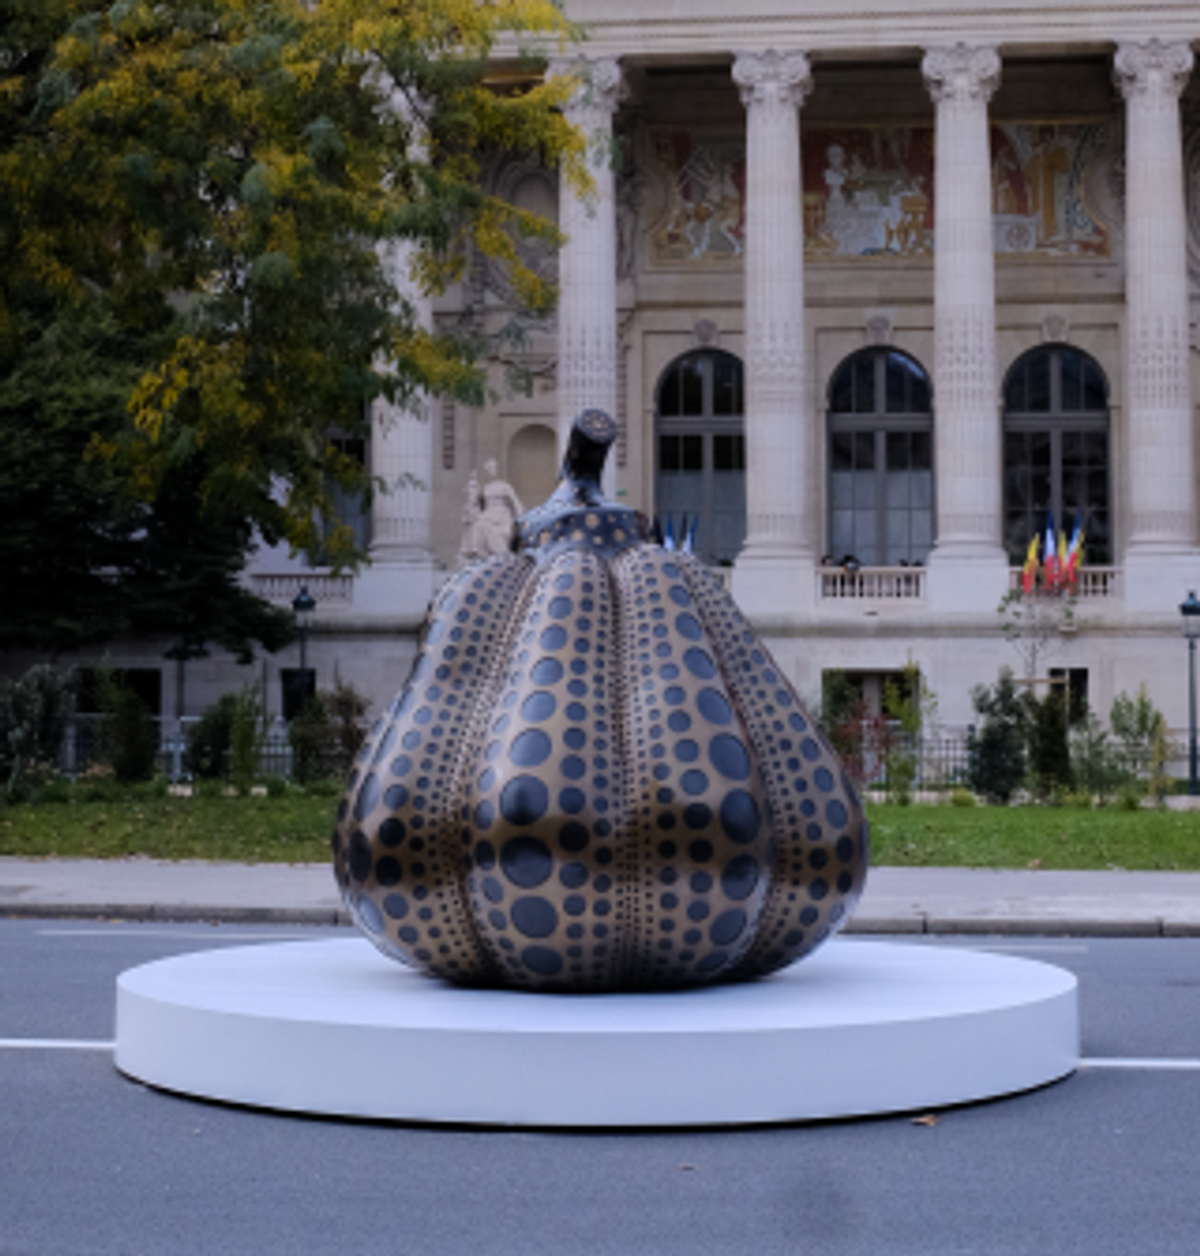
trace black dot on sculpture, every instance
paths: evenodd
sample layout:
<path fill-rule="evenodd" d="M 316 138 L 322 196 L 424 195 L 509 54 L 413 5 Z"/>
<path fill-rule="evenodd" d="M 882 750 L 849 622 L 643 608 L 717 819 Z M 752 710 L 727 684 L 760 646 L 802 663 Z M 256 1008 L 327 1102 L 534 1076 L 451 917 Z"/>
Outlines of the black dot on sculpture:
<path fill-rule="evenodd" d="M 676 630 L 685 638 L 693 641 L 700 640 L 703 635 L 703 631 L 699 623 L 694 616 L 688 613 L 681 613 L 676 617 L 675 624 Z"/>
<path fill-rule="evenodd" d="M 388 887 L 398 884 L 402 877 L 402 869 L 398 860 L 391 856 L 385 856 L 376 861 L 375 868 L 375 878 L 379 885 Z"/>
<path fill-rule="evenodd" d="M 366 835 L 360 830 L 356 830 L 351 838 L 349 848 L 349 870 L 354 880 L 361 882 L 367 880 L 371 873 L 373 861 L 370 845 Z"/>
<path fill-rule="evenodd" d="M 542 648 L 549 651 L 556 651 L 560 649 L 566 644 L 567 636 L 565 629 L 558 625 L 552 625 L 543 631 L 540 638 L 540 643 Z"/>
<path fill-rule="evenodd" d="M 689 730 L 692 722 L 690 717 L 686 712 L 680 711 L 674 711 L 668 716 L 667 725 L 673 732 L 682 733 Z"/>
<path fill-rule="evenodd" d="M 496 878 L 490 877 L 485 877 L 483 884 L 483 892 L 485 897 L 492 903 L 498 903 L 502 901 L 504 897 L 504 889 L 502 885 Z"/>
<path fill-rule="evenodd" d="M 668 592 L 673 602 L 680 606 L 685 607 L 690 606 L 691 600 L 689 593 L 682 585 L 673 585 Z"/>
<path fill-rule="evenodd" d="M 702 803 L 692 803 L 684 810 L 684 822 L 689 829 L 696 830 L 703 830 L 708 828 L 712 821 L 712 809 Z"/>
<path fill-rule="evenodd" d="M 507 841 L 501 850 L 500 863 L 505 876 L 513 883 L 523 888 L 532 888 L 540 885 L 549 879 L 553 871 L 554 861 L 548 846 L 540 839 L 528 836 L 520 836 Z"/>
<path fill-rule="evenodd" d="M 569 889 L 578 889 L 587 883 L 589 875 L 588 870 L 584 864 L 577 862 L 571 862 L 563 866 L 560 870 L 558 879 L 563 886 Z"/>
<path fill-rule="evenodd" d="M 586 804 L 586 797 L 580 789 L 573 787 L 568 787 L 559 792 L 559 806 L 565 814 L 572 815 L 579 814 L 584 808 Z"/>
<path fill-rule="evenodd" d="M 710 655 L 698 647 L 692 647 L 687 650 L 683 657 L 684 664 L 693 675 L 700 679 L 711 679 L 716 673 L 716 667 Z"/>
<path fill-rule="evenodd" d="M 568 895 L 563 902 L 563 910 L 569 916 L 576 917 L 581 915 L 587 910 L 587 901 L 582 895 Z"/>
<path fill-rule="evenodd" d="M 361 822 L 374 808 L 379 799 L 381 791 L 380 781 L 375 774 L 371 772 L 364 780 L 357 796 L 354 807 L 354 818 Z"/>
<path fill-rule="evenodd" d="M 706 975 L 714 973 L 726 964 L 729 955 L 723 951 L 714 951 L 701 959 L 696 966 L 697 971 Z"/>
<path fill-rule="evenodd" d="M 564 744 L 570 749 L 575 750 L 579 750 L 586 744 L 587 738 L 587 734 L 583 729 L 576 727 L 572 727 L 567 729 L 563 735 Z"/>
<path fill-rule="evenodd" d="M 495 864 L 495 850 L 491 843 L 485 840 L 480 842 L 476 845 L 474 854 L 476 865 L 482 870 L 490 870 Z"/>
<path fill-rule="evenodd" d="M 579 780 L 587 773 L 586 761 L 575 755 L 565 756 L 560 765 L 560 770 L 563 776 L 570 780 Z"/>
<path fill-rule="evenodd" d="M 713 725 L 725 726 L 731 723 L 733 719 L 732 709 L 724 696 L 717 690 L 710 688 L 706 688 L 701 690 L 697 697 L 697 706 L 702 716 Z"/>
<path fill-rule="evenodd" d="M 825 813 L 827 822 L 835 828 L 843 828 L 848 820 L 848 814 L 843 803 L 837 799 L 831 799 L 826 806 Z"/>
<path fill-rule="evenodd" d="M 677 742 L 674 748 L 676 758 L 683 762 L 694 762 L 699 756 L 699 746 L 694 740 L 686 739 Z"/>
<path fill-rule="evenodd" d="M 834 787 L 834 779 L 832 774 L 827 767 L 822 766 L 816 769 L 814 776 L 814 781 L 818 788 L 823 792 L 831 792 Z"/>
<path fill-rule="evenodd" d="M 713 848 L 710 842 L 701 838 L 690 843 L 688 853 L 691 859 L 697 863 L 706 863 L 713 857 Z"/>
<path fill-rule="evenodd" d="M 380 844 L 386 847 L 394 847 L 402 843 L 406 834 L 406 827 L 404 822 L 395 817 L 390 817 L 381 824 L 379 831 L 379 838 Z"/>
<path fill-rule="evenodd" d="M 589 840 L 589 834 L 587 828 L 581 823 L 572 821 L 564 825 L 559 832 L 559 841 L 564 850 L 573 853 L 578 853 L 585 849 Z"/>
<path fill-rule="evenodd" d="M 510 748 L 509 755 L 512 762 L 521 767 L 535 767 L 544 762 L 551 754 L 552 744 L 548 735 L 540 729 L 526 729 L 515 738 Z"/>
<path fill-rule="evenodd" d="M 743 900 L 752 894 L 759 880 L 760 869 L 757 861 L 751 855 L 743 854 L 736 857 L 727 864 L 721 875 L 721 886 L 727 897 L 735 901 Z"/>
<path fill-rule="evenodd" d="M 552 716 L 556 708 L 556 700 L 552 694 L 544 690 L 539 690 L 529 695 L 521 706 L 520 713 L 523 718 L 532 723 L 542 722 Z"/>
<path fill-rule="evenodd" d="M 391 893 L 384 898 L 383 907 L 386 914 L 393 919 L 400 920 L 406 916 L 409 910 L 409 903 L 403 895 L 398 893 Z"/>
<path fill-rule="evenodd" d="M 718 945 L 729 945 L 743 932 L 747 923 L 747 916 L 744 910 L 738 909 L 730 909 L 717 918 L 710 927 L 709 936 L 712 942 Z"/>
<path fill-rule="evenodd" d="M 559 619 L 565 618 L 572 612 L 573 604 L 570 598 L 564 597 L 556 597 L 550 603 L 548 609 L 548 613 L 552 618 Z"/>
<path fill-rule="evenodd" d="M 553 658 L 547 657 L 539 660 L 534 666 L 530 674 L 531 680 L 537 685 L 549 685 L 558 682 L 564 674 L 564 670 L 560 661 Z"/>
<path fill-rule="evenodd" d="M 540 939 L 550 936 L 557 926 L 558 916 L 554 906 L 547 900 L 539 897 L 532 896 L 519 898 L 511 905 L 510 914 L 514 927 L 526 937 Z"/>
<path fill-rule="evenodd" d="M 740 740 L 731 734 L 720 734 L 712 739 L 709 748 L 709 756 L 714 767 L 726 778 L 739 781 L 745 780 L 750 776 L 751 764 L 748 752 Z"/>
<path fill-rule="evenodd" d="M 547 947 L 531 946 L 524 949 L 521 953 L 521 959 L 525 966 L 539 975 L 549 977 L 557 975 L 563 968 L 565 961 L 557 952 Z"/>
<path fill-rule="evenodd" d="M 828 883 L 823 878 L 817 878 L 809 885 L 808 890 L 809 897 L 816 901 L 822 900 L 827 896 L 829 889 Z"/>
<path fill-rule="evenodd" d="M 757 803 L 751 794 L 744 790 L 735 789 L 728 792 L 722 801 L 720 812 L 721 825 L 724 832 L 730 839 L 740 844 L 748 844 L 754 841 L 758 835 L 760 826 L 760 815 Z"/>
<path fill-rule="evenodd" d="M 838 859 L 844 863 L 850 862 L 854 854 L 854 842 L 847 836 L 843 836 L 837 843 L 836 851 Z"/>
<path fill-rule="evenodd" d="M 501 793 L 500 808 L 504 819 L 514 826 L 523 827 L 533 823 L 544 815 L 549 805 L 549 797 L 546 785 L 538 778 L 522 774 L 508 782 Z"/>

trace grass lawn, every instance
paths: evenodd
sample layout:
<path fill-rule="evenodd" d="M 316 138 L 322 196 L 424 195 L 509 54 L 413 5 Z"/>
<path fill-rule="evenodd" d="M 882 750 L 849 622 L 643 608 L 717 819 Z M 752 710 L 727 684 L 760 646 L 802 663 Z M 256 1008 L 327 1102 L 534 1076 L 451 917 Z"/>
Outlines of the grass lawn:
<path fill-rule="evenodd" d="M 871 823 L 872 863 L 879 865 L 1065 869 L 1200 870 L 1200 811 L 1128 810 L 1112 807 L 1094 810 L 1065 807 L 1007 807 L 899 806 L 873 803 L 868 812 Z"/>
<path fill-rule="evenodd" d="M 255 862 L 322 862 L 329 857 L 328 841 L 338 800 L 336 796 L 150 798 L 144 794 L 111 801 L 44 802 L 30 805 L 0 806 L 0 856 L 112 858 L 135 855 L 166 859 L 201 859 Z M 1032 807 L 1001 808 L 871 804 L 872 862 L 878 865 L 947 866 L 1066 869 L 1200 870 L 1200 812 Z"/>

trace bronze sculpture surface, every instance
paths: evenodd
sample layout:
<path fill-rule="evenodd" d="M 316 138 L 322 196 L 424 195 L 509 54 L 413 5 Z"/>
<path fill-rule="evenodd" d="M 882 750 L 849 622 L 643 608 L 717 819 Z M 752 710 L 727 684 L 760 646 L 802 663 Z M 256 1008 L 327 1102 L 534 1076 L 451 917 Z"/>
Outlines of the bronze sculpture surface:
<path fill-rule="evenodd" d="M 715 576 L 691 556 L 654 545 L 644 515 L 603 499 L 598 478 L 616 426 L 602 411 L 586 411 L 575 422 L 561 483 L 549 500 L 518 520 L 511 552 L 487 557 L 453 574 L 432 604 L 411 676 L 369 737 L 351 776 L 333 837 L 335 873 L 355 922 L 382 951 L 458 984 L 579 992 L 677 988 L 760 976 L 806 955 L 839 928 L 861 893 L 867 870 L 867 825 L 858 797 L 789 685 Z"/>

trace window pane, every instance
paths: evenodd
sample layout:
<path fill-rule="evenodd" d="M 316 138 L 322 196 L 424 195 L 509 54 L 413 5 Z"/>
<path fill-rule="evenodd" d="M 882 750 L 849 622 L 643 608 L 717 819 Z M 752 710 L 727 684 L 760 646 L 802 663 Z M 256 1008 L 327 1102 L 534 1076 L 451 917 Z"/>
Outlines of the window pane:
<path fill-rule="evenodd" d="M 1079 354 L 1060 350 L 1059 358 L 1061 375 L 1062 410 L 1074 412 L 1081 409 L 1083 392 L 1082 381 L 1083 358 Z"/>
<path fill-rule="evenodd" d="M 1050 353 L 1040 352 L 1031 357 L 1028 363 L 1027 388 L 1027 409 L 1031 412 L 1045 412 L 1049 410 L 1051 402 L 1050 379 Z"/>
<path fill-rule="evenodd" d="M 905 507 L 909 506 L 911 479 L 910 473 L 903 471 L 889 471 L 885 478 L 886 506 L 894 508 Z"/>
<path fill-rule="evenodd" d="M 911 433 L 911 465 L 915 470 L 932 470 L 932 433 L 928 431 Z"/>
<path fill-rule="evenodd" d="M 703 470 L 703 436 L 689 434 L 682 437 L 682 469 L 687 472 Z"/>
<path fill-rule="evenodd" d="M 664 416 L 671 417 L 677 417 L 683 413 L 681 400 L 680 373 L 679 367 L 677 366 L 670 370 L 663 381 L 659 396 L 659 413 Z"/>
<path fill-rule="evenodd" d="M 910 412 L 918 414 L 928 414 L 932 410 L 927 377 L 922 373 L 914 371 L 910 384 L 911 389 Z"/>
<path fill-rule="evenodd" d="M 1089 410 L 1104 410 L 1107 405 L 1106 392 L 1102 375 L 1094 363 L 1090 361 L 1085 361 L 1083 376 L 1083 408 Z"/>
<path fill-rule="evenodd" d="M 699 355 L 691 355 L 680 364 L 681 414 L 690 416 L 703 414 L 703 358 Z"/>
<path fill-rule="evenodd" d="M 877 517 L 874 510 L 856 510 L 855 515 L 855 543 L 852 552 L 861 564 L 868 566 L 878 565 L 880 561 L 876 541 L 876 529 Z"/>
<path fill-rule="evenodd" d="M 722 354 L 713 355 L 713 414 L 720 416 L 740 416 L 743 412 L 742 387 L 742 367 L 738 359 L 729 354 Z"/>
<path fill-rule="evenodd" d="M 713 438 L 713 467 L 715 471 L 744 471 L 744 438 L 739 434 L 716 434 Z"/>
<path fill-rule="evenodd" d="M 874 413 L 876 408 L 875 395 L 875 355 L 867 353 L 858 356 L 853 360 L 854 374 L 854 412 L 859 413 Z"/>
<path fill-rule="evenodd" d="M 854 505 L 860 509 L 873 508 L 877 501 L 878 488 L 877 479 L 873 471 L 860 471 L 855 474 L 854 497 Z"/>
<path fill-rule="evenodd" d="M 906 384 L 908 373 L 905 369 L 905 364 L 899 355 L 889 354 L 886 363 L 886 410 L 890 413 L 905 413 L 909 410 Z"/>
<path fill-rule="evenodd" d="M 836 374 L 831 385 L 830 394 L 830 410 L 837 413 L 849 413 L 852 408 L 852 380 L 850 364 L 845 364 Z"/>
<path fill-rule="evenodd" d="M 831 445 L 831 469 L 835 471 L 847 471 L 852 469 L 854 465 L 853 450 L 853 434 L 844 432 L 832 434 Z"/>
<path fill-rule="evenodd" d="M 875 432 L 857 432 L 853 434 L 854 448 L 854 464 L 857 469 L 862 470 L 874 469 L 875 463 Z"/>
<path fill-rule="evenodd" d="M 1026 410 L 1026 388 L 1025 383 L 1026 379 L 1027 363 L 1022 361 L 1017 363 L 1010 371 L 1005 389 L 1005 408 L 1010 411 L 1017 412 L 1022 412 Z"/>
<path fill-rule="evenodd" d="M 886 437 L 886 470 L 891 471 L 898 471 L 907 470 L 911 464 L 910 457 L 911 434 L 904 432 L 887 432 Z"/>
<path fill-rule="evenodd" d="M 834 471 L 830 476 L 830 491 L 831 505 L 835 510 L 850 507 L 853 503 L 853 490 L 854 476 L 852 471 Z"/>
<path fill-rule="evenodd" d="M 681 437 L 674 435 L 662 435 L 659 439 L 659 462 L 660 470 L 664 472 L 675 472 L 681 470 Z"/>
<path fill-rule="evenodd" d="M 910 484 L 911 502 L 913 506 L 927 512 L 932 509 L 933 481 L 932 473 L 925 471 L 914 471 L 910 478 Z"/>

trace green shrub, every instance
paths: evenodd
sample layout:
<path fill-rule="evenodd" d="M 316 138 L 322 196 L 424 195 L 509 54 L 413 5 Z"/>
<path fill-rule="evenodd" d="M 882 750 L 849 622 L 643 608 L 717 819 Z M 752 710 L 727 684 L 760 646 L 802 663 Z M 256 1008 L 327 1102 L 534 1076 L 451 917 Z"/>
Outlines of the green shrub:
<path fill-rule="evenodd" d="M 247 685 L 235 695 L 230 733 L 230 772 L 234 787 L 239 794 L 248 795 L 259 774 L 267 731 L 266 718 L 257 685 Z"/>
<path fill-rule="evenodd" d="M 0 679 L 0 785 L 10 794 L 27 775 L 42 779 L 56 770 L 69 724 L 74 713 L 77 682 L 73 672 L 59 673 L 47 664 L 31 666 L 18 680 Z"/>
<path fill-rule="evenodd" d="M 226 778 L 229 771 L 229 755 L 237 694 L 226 693 L 204 711 L 201 717 L 188 731 L 186 748 L 183 758 L 184 771 L 197 780 L 213 780 Z"/>
<path fill-rule="evenodd" d="M 1108 732 L 1092 712 L 1088 711 L 1069 735 L 1072 772 L 1078 789 L 1093 797 L 1102 805 L 1106 805 L 1128 777 L 1118 748 L 1113 742 Z"/>
<path fill-rule="evenodd" d="M 96 695 L 101 714 L 99 730 L 99 752 L 101 760 L 111 764 L 117 780 L 123 783 L 148 780 L 155 774 L 158 750 L 158 730 L 149 708 L 136 693 L 119 682 L 109 667 L 103 666 L 96 671 Z"/>
<path fill-rule="evenodd" d="M 977 800 L 974 794 L 967 789 L 960 787 L 956 787 L 950 791 L 949 799 L 951 804 L 956 807 L 963 808 L 973 807 L 977 805 Z"/>
<path fill-rule="evenodd" d="M 971 733 L 968 739 L 967 783 L 975 793 L 994 803 L 1007 804 L 1025 782 L 1027 772 L 1025 746 L 1028 717 L 1026 707 L 1017 693 L 1011 670 L 1003 667 L 994 686 L 976 686 L 972 693 L 973 706 L 983 721 L 978 730 Z"/>
<path fill-rule="evenodd" d="M 369 702 L 351 686 L 338 680 L 331 691 L 319 691 L 310 698 L 288 728 L 288 735 L 293 754 L 293 777 L 304 784 L 331 777 L 345 778 L 366 737 L 362 724 Z"/>
<path fill-rule="evenodd" d="M 1027 726 L 1028 767 L 1034 792 L 1042 801 L 1056 801 L 1073 787 L 1069 746 L 1066 696 L 1061 689 L 1053 689 L 1040 700 L 1031 694 L 1024 697 L 1029 711 Z"/>

